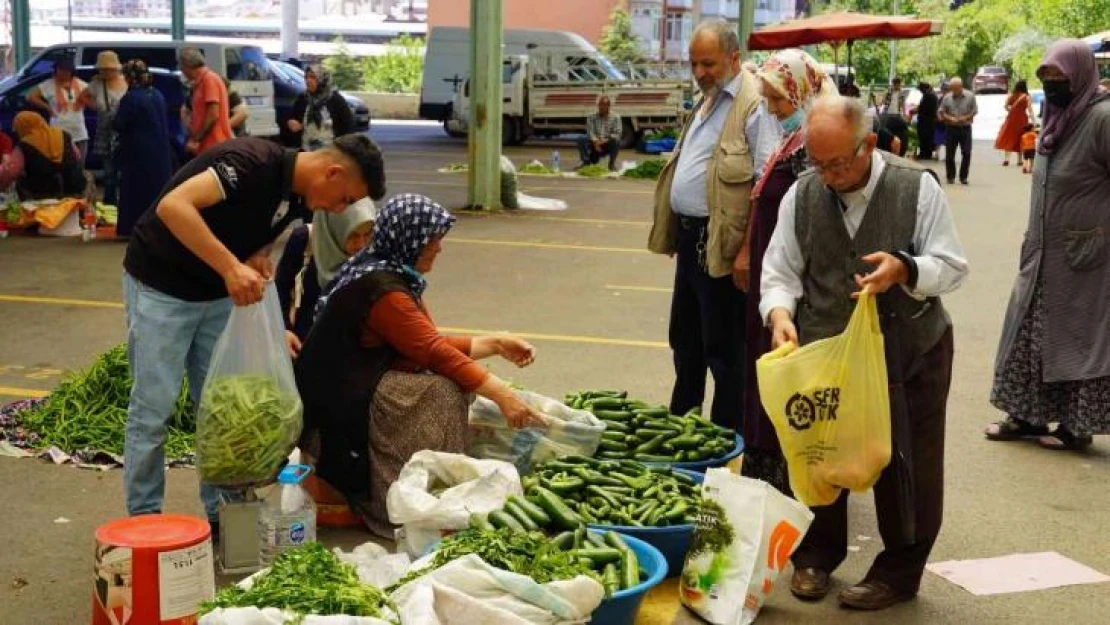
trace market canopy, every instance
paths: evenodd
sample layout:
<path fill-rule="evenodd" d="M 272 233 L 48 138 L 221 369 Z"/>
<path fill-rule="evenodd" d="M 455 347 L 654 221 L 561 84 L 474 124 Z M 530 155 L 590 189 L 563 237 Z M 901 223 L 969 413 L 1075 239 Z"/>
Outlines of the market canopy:
<path fill-rule="evenodd" d="M 747 41 L 750 50 L 772 50 L 824 43 L 831 43 L 864 39 L 914 39 L 940 34 L 943 30 L 943 22 L 939 21 L 902 16 L 869 15 L 852 12 L 834 12 L 764 27 L 752 33 Z"/>

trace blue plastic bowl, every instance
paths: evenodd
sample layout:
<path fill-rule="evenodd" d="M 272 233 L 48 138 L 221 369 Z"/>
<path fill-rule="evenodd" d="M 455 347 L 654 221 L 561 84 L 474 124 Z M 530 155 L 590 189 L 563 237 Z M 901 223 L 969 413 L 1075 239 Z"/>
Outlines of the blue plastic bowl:
<path fill-rule="evenodd" d="M 634 537 L 646 542 L 660 551 L 666 560 L 668 569 L 666 577 L 674 577 L 680 575 L 685 561 L 685 557 L 689 549 L 694 528 L 692 524 L 682 524 L 663 527 L 643 527 L 616 525 L 589 524 L 590 529 L 602 531 L 615 531 L 621 534 Z M 701 484 L 704 480 L 704 473 L 680 469 L 672 469 L 676 472 L 684 474 L 692 478 L 696 483 Z"/>
<path fill-rule="evenodd" d="M 732 460 L 739 456 L 744 451 L 744 442 L 740 434 L 735 434 L 735 447 L 725 456 L 708 460 L 688 462 L 644 462 L 644 464 L 656 466 L 668 466 L 674 468 L 703 473 L 706 469 L 711 468 L 724 467 Z"/>
<path fill-rule="evenodd" d="M 616 592 L 610 597 L 603 600 L 591 617 L 591 622 L 600 625 L 634 625 L 643 600 L 647 592 L 663 580 L 667 571 L 667 563 L 662 553 L 650 544 L 635 537 L 624 534 L 622 537 L 637 556 L 640 566 L 647 573 L 647 579 L 634 587 Z"/>

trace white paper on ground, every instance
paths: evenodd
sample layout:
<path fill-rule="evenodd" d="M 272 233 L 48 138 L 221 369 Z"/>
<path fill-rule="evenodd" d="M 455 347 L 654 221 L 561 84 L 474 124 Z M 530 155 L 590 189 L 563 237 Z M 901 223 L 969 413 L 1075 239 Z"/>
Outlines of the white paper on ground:
<path fill-rule="evenodd" d="M 959 560 L 927 564 L 927 569 L 978 596 L 1039 590 L 1071 585 L 1110 582 L 1110 577 L 1055 552 L 1021 553 L 987 559 Z"/>

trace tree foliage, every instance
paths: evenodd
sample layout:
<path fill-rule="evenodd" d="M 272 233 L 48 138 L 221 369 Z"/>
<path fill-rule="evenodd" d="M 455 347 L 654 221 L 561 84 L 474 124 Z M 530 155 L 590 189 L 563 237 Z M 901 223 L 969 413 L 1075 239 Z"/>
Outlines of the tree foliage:
<path fill-rule="evenodd" d="M 642 47 L 639 38 L 633 30 L 631 17 L 627 11 L 618 8 L 611 13 L 609 22 L 603 29 L 600 45 L 600 51 L 613 62 L 620 65 L 640 63 L 644 60 Z"/>
<path fill-rule="evenodd" d="M 337 37 L 333 42 L 337 44 L 336 53 L 324 61 L 325 68 L 331 73 L 334 84 L 339 90 L 360 90 L 363 85 L 363 64 L 361 60 L 353 56 L 342 37 Z"/>
<path fill-rule="evenodd" d="M 969 80 L 980 66 L 997 64 L 1007 67 L 1014 78 L 1025 78 L 1035 82 L 1034 73 L 1048 45 L 1060 38 L 1069 37 L 1081 38 L 1110 27 L 1110 0 L 976 0 L 951 11 L 948 0 L 907 0 L 902 3 L 901 14 L 944 21 L 943 35 L 898 42 L 897 72 L 908 85 L 920 79 L 937 84 L 940 79 L 955 76 Z M 853 50 L 853 69 L 859 84 L 886 83 L 889 68 L 889 42 L 856 41 Z M 892 0 L 831 0 L 823 11 L 848 10 L 872 14 L 892 14 Z M 819 53 L 822 61 L 832 62 L 832 46 L 821 45 Z M 842 45 L 839 61 L 845 63 L 845 49 Z"/>
<path fill-rule="evenodd" d="M 384 55 L 367 58 L 365 77 L 366 86 L 369 90 L 388 93 L 418 93 L 422 77 L 424 44 L 420 39 L 407 35 L 403 35 L 391 41 Z"/>

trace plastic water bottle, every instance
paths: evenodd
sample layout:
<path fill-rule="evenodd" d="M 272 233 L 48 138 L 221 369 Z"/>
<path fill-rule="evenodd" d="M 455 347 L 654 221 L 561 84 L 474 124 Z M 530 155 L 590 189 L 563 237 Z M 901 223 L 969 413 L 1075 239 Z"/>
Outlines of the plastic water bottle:
<path fill-rule="evenodd" d="M 560 155 L 558 150 L 553 150 L 552 155 L 552 169 L 556 172 L 560 172 Z"/>
<path fill-rule="evenodd" d="M 91 206 L 85 212 L 82 221 L 82 240 L 86 243 L 96 238 L 96 229 L 97 217 L 95 211 Z"/>
<path fill-rule="evenodd" d="M 283 552 L 311 542 L 316 542 L 316 509 L 313 499 L 300 484 L 311 471 L 311 467 L 301 464 L 289 464 L 278 474 L 278 486 L 264 500 L 259 512 L 258 522 L 260 563 L 262 567 L 267 567 Z"/>

